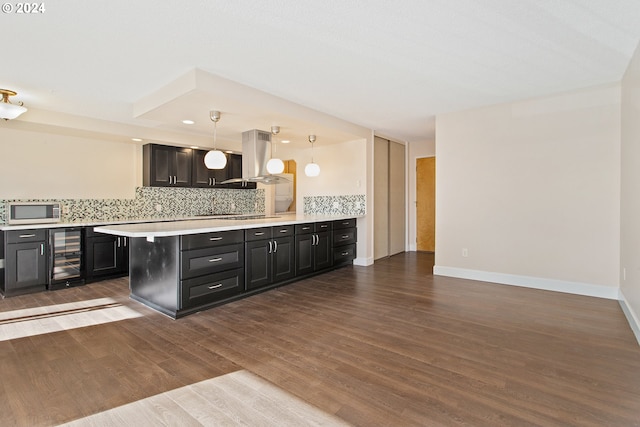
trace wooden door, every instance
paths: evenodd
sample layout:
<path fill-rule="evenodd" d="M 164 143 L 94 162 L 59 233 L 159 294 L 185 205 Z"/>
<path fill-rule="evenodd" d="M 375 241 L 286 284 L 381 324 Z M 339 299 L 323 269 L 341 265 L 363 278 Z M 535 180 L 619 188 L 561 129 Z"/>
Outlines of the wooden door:
<path fill-rule="evenodd" d="M 422 251 L 435 252 L 435 169 L 436 165 L 434 157 L 416 159 L 416 218 L 417 224 L 416 228 L 417 238 L 417 250 Z"/>

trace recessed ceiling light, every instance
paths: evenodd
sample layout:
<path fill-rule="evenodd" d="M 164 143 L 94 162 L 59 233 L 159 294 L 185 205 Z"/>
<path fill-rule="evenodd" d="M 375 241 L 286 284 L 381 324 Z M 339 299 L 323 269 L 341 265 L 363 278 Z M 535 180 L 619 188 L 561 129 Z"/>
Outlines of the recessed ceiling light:
<path fill-rule="evenodd" d="M 200 147 L 198 146 L 190 146 L 191 149 L 197 149 Z"/>
<path fill-rule="evenodd" d="M 141 142 L 144 141 L 140 138 L 131 138 L 132 141 L 139 142 Z"/>
<path fill-rule="evenodd" d="M 186 120 L 182 120 L 183 125 L 184 124 L 191 125 L 195 123 L 193 120 L 192 120 L 184 119 Z"/>
<path fill-rule="evenodd" d="M 290 140 L 281 140 L 280 142 L 285 144 L 290 143 Z"/>

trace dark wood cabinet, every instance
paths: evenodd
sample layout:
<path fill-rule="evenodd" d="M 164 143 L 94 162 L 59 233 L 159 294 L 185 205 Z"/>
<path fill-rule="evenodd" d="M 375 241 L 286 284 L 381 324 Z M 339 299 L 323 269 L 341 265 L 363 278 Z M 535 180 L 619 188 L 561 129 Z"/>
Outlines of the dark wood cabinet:
<path fill-rule="evenodd" d="M 25 230 L 7 231 L 4 236 L 5 263 L 1 286 L 4 297 L 45 290 L 48 282 L 48 272 L 47 265 L 48 251 L 46 238 L 47 234 L 46 229 L 37 229 L 33 230 Z"/>
<path fill-rule="evenodd" d="M 355 218 L 350 219 L 333 221 L 333 263 L 336 267 L 352 263 L 356 256 L 357 230 L 356 226 L 357 222 Z"/>
<path fill-rule="evenodd" d="M 229 163 L 229 154 L 225 154 L 227 157 L 227 166 L 223 169 L 208 169 L 204 162 L 204 158 L 209 151 L 204 150 L 193 150 L 192 157 L 192 186 L 205 188 L 210 187 L 219 187 L 223 188 L 226 186 L 221 184 L 225 180 L 229 179 L 228 171 Z"/>
<path fill-rule="evenodd" d="M 301 276 L 309 274 L 332 267 L 333 262 L 331 237 L 331 222 L 314 223 L 300 224 L 296 226 L 295 246 L 296 258 L 296 275 Z"/>
<path fill-rule="evenodd" d="M 274 284 L 282 283 L 295 277 L 295 253 L 294 226 L 282 226 L 278 227 L 269 227 L 246 230 L 245 239 L 245 268 L 246 290 L 252 290 Z"/>
<path fill-rule="evenodd" d="M 129 239 L 126 237 L 116 236 L 93 232 L 93 227 L 87 227 L 85 230 L 84 242 L 85 266 L 85 276 L 87 282 L 105 279 L 106 278 L 120 276 L 128 274 L 129 258 Z"/>
<path fill-rule="evenodd" d="M 187 187 L 192 185 L 192 149 L 188 148 L 159 145 L 157 144 L 147 144 L 143 146 L 143 185 L 148 186 L 165 186 Z"/>

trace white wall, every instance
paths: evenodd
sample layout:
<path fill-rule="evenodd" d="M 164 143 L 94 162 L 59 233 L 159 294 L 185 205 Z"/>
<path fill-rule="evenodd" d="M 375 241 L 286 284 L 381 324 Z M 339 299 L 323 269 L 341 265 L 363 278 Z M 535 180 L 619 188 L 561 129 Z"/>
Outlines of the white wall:
<path fill-rule="evenodd" d="M 436 136 L 436 274 L 464 277 L 613 298 L 617 298 L 619 278 L 620 152 L 620 85 L 608 85 L 555 96 L 442 115 L 437 117 Z M 463 247 L 468 249 L 468 257 L 462 257 Z"/>
<path fill-rule="evenodd" d="M 636 52 L 624 76 L 622 83 L 621 170 L 621 301 L 622 306 L 640 343 L 640 176 L 640 46 Z"/>
<path fill-rule="evenodd" d="M 124 143 L 57 134 L 0 127 L 0 199 L 24 198 L 93 198 L 98 199 L 121 198 L 133 198 L 136 186 L 141 184 L 141 147 L 131 143 Z"/>
<path fill-rule="evenodd" d="M 407 207 L 408 215 L 408 247 L 410 251 L 416 251 L 417 247 L 417 234 L 416 191 L 417 184 L 416 175 L 416 160 L 419 158 L 431 157 L 435 156 L 435 139 L 416 142 L 411 142 L 407 145 L 408 149 L 408 203 Z"/>

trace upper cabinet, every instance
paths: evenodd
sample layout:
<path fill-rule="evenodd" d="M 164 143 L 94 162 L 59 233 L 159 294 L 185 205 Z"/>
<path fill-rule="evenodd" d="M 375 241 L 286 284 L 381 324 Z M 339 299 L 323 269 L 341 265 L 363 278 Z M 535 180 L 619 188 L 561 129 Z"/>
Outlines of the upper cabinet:
<path fill-rule="evenodd" d="M 227 154 L 227 164 L 225 168 L 217 170 L 207 168 L 204 163 L 204 158 L 208 151 L 154 144 L 143 145 L 143 186 L 175 187 L 224 188 L 255 189 L 257 184 L 244 182 L 228 184 L 220 184 L 224 181 L 233 178 L 242 178 L 242 154 Z"/>
<path fill-rule="evenodd" d="M 167 146 L 154 144 L 148 144 L 143 146 L 143 186 L 166 186 L 187 187 L 192 186 L 192 149 L 188 148 Z"/>

